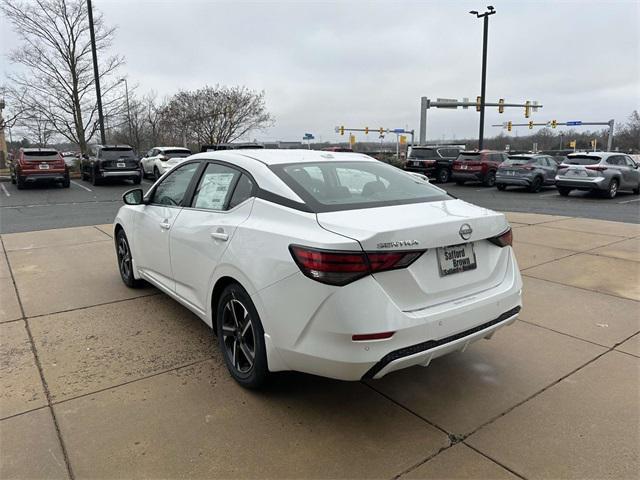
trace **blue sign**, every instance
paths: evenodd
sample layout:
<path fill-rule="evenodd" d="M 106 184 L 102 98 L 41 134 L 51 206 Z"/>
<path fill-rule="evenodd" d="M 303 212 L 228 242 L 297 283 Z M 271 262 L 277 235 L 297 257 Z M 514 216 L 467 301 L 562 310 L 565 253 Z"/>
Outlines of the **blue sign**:
<path fill-rule="evenodd" d="M 567 121 L 566 124 L 568 126 L 575 126 L 582 125 L 582 121 Z"/>
<path fill-rule="evenodd" d="M 405 130 L 401 128 L 396 128 L 398 129 L 394 129 L 393 132 L 394 133 L 398 134 L 405 133 Z"/>
<path fill-rule="evenodd" d="M 310 140 L 316 138 L 312 135 L 314 134 L 309 133 L 305 133 L 303 139 L 306 140 Z"/>

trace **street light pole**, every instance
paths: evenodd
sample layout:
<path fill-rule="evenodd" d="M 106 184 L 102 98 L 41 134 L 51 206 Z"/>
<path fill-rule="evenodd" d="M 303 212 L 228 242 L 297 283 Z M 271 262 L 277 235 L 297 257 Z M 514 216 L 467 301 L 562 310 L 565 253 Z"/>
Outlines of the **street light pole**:
<path fill-rule="evenodd" d="M 88 16 L 90 36 L 93 61 L 94 76 L 98 111 L 98 118 L 102 145 L 106 144 L 106 137 L 104 123 L 101 94 L 99 72 L 96 47 L 93 18 L 92 5 L 91 0 L 87 0 Z"/>
<path fill-rule="evenodd" d="M 119 82 L 124 82 L 125 86 L 126 103 L 127 109 L 128 128 L 129 132 L 129 139 L 132 143 L 133 141 L 132 124 L 131 119 L 131 115 L 129 99 L 127 78 L 122 78 Z M 137 144 L 136 146 L 136 151 L 137 149 Z"/>
<path fill-rule="evenodd" d="M 486 80 L 487 56 L 488 32 L 488 20 L 489 16 L 496 13 L 496 11 L 493 6 L 488 6 L 487 11 L 481 14 L 476 11 L 469 11 L 478 18 L 483 18 L 483 43 L 482 66 L 481 88 L 480 111 L 480 119 L 479 132 L 478 149 L 482 151 L 483 147 L 484 126 L 485 106 Z"/>

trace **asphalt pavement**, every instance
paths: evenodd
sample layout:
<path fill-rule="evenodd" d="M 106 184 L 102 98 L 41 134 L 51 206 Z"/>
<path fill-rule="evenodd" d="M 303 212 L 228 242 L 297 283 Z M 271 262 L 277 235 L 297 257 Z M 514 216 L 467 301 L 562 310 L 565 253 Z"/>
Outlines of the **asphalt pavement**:
<path fill-rule="evenodd" d="M 68 189 L 45 185 L 29 187 L 20 191 L 10 182 L 0 182 L 0 233 L 10 233 L 58 228 L 111 223 L 122 203 L 121 197 L 124 192 L 135 187 L 130 181 L 95 186 L 76 178 Z M 573 191 L 569 197 L 561 197 L 553 186 L 534 194 L 519 188 L 511 188 L 503 192 L 477 184 L 467 184 L 460 186 L 453 183 L 439 185 L 456 197 L 481 206 L 499 211 L 538 213 L 635 223 L 640 223 L 640 196 L 621 192 L 615 199 L 605 199 L 586 192 Z M 142 186 L 145 190 L 152 185 L 152 181 L 144 180 Z"/>

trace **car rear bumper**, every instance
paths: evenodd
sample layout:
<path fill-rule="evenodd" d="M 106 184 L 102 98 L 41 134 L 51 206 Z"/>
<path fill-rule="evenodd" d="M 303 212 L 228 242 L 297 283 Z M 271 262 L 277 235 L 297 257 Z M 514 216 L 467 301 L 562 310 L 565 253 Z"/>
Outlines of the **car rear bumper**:
<path fill-rule="evenodd" d="M 484 179 L 484 175 L 481 171 L 473 172 L 467 172 L 452 170 L 451 179 L 455 181 L 461 181 L 459 180 L 468 181 L 480 181 Z"/>
<path fill-rule="evenodd" d="M 425 167 L 415 166 L 405 166 L 404 169 L 406 171 L 420 173 L 428 177 L 434 177 L 436 172 L 436 167 L 434 166 Z"/>
<path fill-rule="evenodd" d="M 141 176 L 140 170 L 115 170 L 113 171 L 103 170 L 100 172 L 100 176 L 106 178 L 137 178 Z"/>
<path fill-rule="evenodd" d="M 520 176 L 502 175 L 496 174 L 496 183 L 499 184 L 510 185 L 525 186 L 529 186 L 532 182 L 532 178 L 524 177 Z"/>
<path fill-rule="evenodd" d="M 31 183 L 40 182 L 44 182 L 61 181 L 65 180 L 66 176 L 66 172 L 48 172 L 46 173 L 21 173 L 19 176 L 23 181 Z"/>
<path fill-rule="evenodd" d="M 294 370 L 344 380 L 359 380 L 365 378 L 380 378 L 390 372 L 416 365 L 427 366 L 432 359 L 457 350 L 463 350 L 471 343 L 482 338 L 488 338 L 498 329 L 514 321 L 522 305 L 521 296 L 522 282 L 512 249 L 510 249 L 508 265 L 503 280 L 492 288 L 414 311 L 401 311 L 373 277 L 366 277 L 344 287 L 328 287 L 297 274 L 253 295 L 268 336 L 267 353 L 270 370 Z M 352 341 L 352 333 L 394 332 L 392 337 L 384 340 Z M 317 305 L 310 309 L 311 315 L 306 319 L 305 307 L 297 308 L 298 302 Z M 310 297 L 310 289 L 316 287 L 323 292 L 315 299 Z"/>
<path fill-rule="evenodd" d="M 555 176 L 556 186 L 581 190 L 608 190 L 609 183 L 605 177 L 596 177 L 581 179 L 571 177 Z"/>

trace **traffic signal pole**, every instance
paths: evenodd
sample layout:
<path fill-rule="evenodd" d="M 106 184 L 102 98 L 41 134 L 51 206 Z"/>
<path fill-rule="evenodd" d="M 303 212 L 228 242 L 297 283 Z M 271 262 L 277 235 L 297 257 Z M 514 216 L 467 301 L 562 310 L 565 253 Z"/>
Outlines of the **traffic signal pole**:
<path fill-rule="evenodd" d="M 484 13 L 483 43 L 482 67 L 481 90 L 481 104 L 479 128 L 478 151 L 483 149 L 485 107 L 486 80 L 487 58 L 488 27 L 488 13 Z M 495 14 L 495 11 L 491 12 Z"/>

